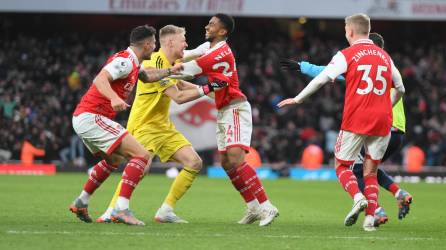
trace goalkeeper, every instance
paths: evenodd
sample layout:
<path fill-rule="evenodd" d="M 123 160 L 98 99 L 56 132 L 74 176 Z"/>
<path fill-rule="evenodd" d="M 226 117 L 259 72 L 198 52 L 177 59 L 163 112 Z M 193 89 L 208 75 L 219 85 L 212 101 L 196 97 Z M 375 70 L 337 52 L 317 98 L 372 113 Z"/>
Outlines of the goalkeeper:
<path fill-rule="evenodd" d="M 401 99 L 393 108 L 393 122 L 391 132 L 391 138 L 388 147 L 382 160 L 383 162 L 400 149 L 404 138 L 406 121 L 404 111 L 403 100 Z M 397 204 L 399 208 L 398 215 L 398 219 L 403 219 L 409 212 L 410 205 L 412 201 L 412 196 L 406 191 L 400 188 L 384 170 L 378 169 L 377 177 L 379 185 L 383 187 L 394 195 L 397 200 Z M 301 61 L 299 62 L 288 59 L 284 59 L 280 62 L 282 68 L 287 70 L 298 71 L 307 76 L 314 77 L 324 70 L 325 66 L 317 66 L 305 61 Z M 358 184 L 362 192 L 364 189 L 363 168 L 364 149 L 363 149 L 353 165 L 351 167 L 358 181 Z M 375 212 L 375 226 L 378 226 L 387 222 L 388 217 L 383 208 L 378 205 L 378 207 Z M 384 49 L 384 39 L 379 33 L 370 33 L 369 38 L 378 46 Z M 345 81 L 344 76 L 340 76 L 336 79 L 340 81 Z"/>

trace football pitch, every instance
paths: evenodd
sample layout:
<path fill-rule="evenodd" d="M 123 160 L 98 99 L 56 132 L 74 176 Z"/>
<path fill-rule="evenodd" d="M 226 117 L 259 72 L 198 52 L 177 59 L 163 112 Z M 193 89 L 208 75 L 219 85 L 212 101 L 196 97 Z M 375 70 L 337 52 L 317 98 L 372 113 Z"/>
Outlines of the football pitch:
<path fill-rule="evenodd" d="M 177 205 L 176 214 L 189 221 L 189 224 L 157 224 L 151 221 L 154 215 L 168 191 L 172 180 L 160 175 L 146 176 L 136 191 L 130 204 L 137 217 L 147 223 L 144 227 L 129 226 L 121 224 L 87 224 L 80 221 L 68 211 L 68 206 L 79 193 L 83 184 L 87 179 L 87 174 L 58 174 L 54 176 L 0 176 L 0 249 L 166 249 L 375 249 L 444 249 L 446 242 L 446 218 L 444 210 L 446 206 L 446 184 L 402 184 L 415 198 L 408 217 L 401 221 L 397 219 L 397 208 L 395 200 L 387 191 L 380 189 L 380 202 L 388 214 L 390 221 L 375 232 L 363 232 L 362 226 L 363 215 L 355 226 L 349 227 L 343 225 L 344 217 L 351 207 L 352 201 L 337 182 L 299 181 L 284 179 L 263 182 L 271 200 L 280 209 L 280 216 L 268 227 L 259 227 L 257 223 L 250 225 L 240 225 L 236 223 L 243 215 L 245 207 L 240 196 L 226 179 L 210 179 L 201 175 L 195 182 L 189 191 Z M 120 176 L 115 173 L 95 194 L 91 200 L 89 209 L 93 218 L 97 218 L 106 208 Z"/>

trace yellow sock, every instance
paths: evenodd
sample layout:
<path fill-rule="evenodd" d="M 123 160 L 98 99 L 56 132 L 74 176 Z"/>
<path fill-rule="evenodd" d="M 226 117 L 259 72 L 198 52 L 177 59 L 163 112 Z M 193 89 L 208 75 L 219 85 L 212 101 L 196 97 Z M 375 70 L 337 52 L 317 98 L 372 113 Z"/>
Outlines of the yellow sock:
<path fill-rule="evenodd" d="M 116 203 L 119 196 L 119 195 L 121 188 L 122 180 L 121 180 L 118 185 L 113 196 L 112 200 L 110 202 L 108 207 L 110 208 L 114 208 Z"/>
<path fill-rule="evenodd" d="M 192 184 L 198 173 L 198 171 L 192 169 L 185 166 L 183 168 L 175 179 L 171 186 L 170 190 L 164 202 L 165 203 L 172 207 L 174 207 L 176 203 L 186 192 L 190 187 Z"/>

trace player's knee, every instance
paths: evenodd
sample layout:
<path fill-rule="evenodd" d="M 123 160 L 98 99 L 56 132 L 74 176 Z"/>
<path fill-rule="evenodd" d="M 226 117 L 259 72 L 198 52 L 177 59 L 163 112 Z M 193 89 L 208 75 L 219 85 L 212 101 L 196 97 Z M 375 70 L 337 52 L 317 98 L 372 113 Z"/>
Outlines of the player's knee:
<path fill-rule="evenodd" d="M 199 157 L 195 157 L 189 161 L 186 165 L 195 170 L 200 171 L 202 167 L 203 163 L 201 158 Z"/>
<path fill-rule="evenodd" d="M 113 154 L 105 158 L 105 160 L 109 165 L 117 167 L 118 166 L 124 162 L 125 160 L 125 158 L 119 155 L 118 155 Z"/>

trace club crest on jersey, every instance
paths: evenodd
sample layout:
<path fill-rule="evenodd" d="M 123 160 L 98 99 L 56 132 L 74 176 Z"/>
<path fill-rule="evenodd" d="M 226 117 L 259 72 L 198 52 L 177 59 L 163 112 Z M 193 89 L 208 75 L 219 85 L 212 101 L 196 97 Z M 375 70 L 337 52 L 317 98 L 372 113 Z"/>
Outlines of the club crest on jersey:
<path fill-rule="evenodd" d="M 167 79 L 161 79 L 160 82 L 160 86 L 162 87 L 166 86 L 169 82 L 169 80 Z"/>

